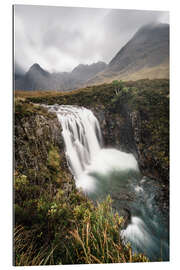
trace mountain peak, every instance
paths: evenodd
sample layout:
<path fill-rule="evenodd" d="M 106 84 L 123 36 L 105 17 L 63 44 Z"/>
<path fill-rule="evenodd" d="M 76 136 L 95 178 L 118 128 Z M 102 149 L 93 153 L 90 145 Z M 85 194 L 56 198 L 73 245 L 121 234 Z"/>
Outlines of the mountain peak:
<path fill-rule="evenodd" d="M 43 70 L 39 64 L 38 63 L 34 63 L 29 69 L 29 71 L 32 70 Z"/>
<path fill-rule="evenodd" d="M 41 68 L 39 64 L 38 63 L 34 63 L 32 66 L 32 67 Z"/>
<path fill-rule="evenodd" d="M 88 84 L 95 84 L 105 82 L 109 82 L 115 79 L 132 80 L 136 80 L 146 78 L 152 79 L 159 78 L 169 78 L 169 24 L 153 22 L 142 26 L 126 44 L 121 48 L 110 62 L 106 69 L 102 72 L 98 74 L 92 79 L 88 81 Z"/>
<path fill-rule="evenodd" d="M 30 72 L 30 74 L 33 73 L 41 73 L 41 75 L 48 76 L 49 74 L 49 72 L 45 71 L 38 63 L 34 63 L 29 69 L 27 73 L 29 74 Z"/>

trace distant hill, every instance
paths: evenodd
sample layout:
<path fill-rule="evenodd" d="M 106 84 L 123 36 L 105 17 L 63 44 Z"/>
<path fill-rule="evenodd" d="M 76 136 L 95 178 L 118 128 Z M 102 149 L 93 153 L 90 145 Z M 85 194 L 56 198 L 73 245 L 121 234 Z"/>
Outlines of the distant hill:
<path fill-rule="evenodd" d="M 117 79 L 127 80 L 152 79 L 158 79 L 169 78 L 169 24 L 158 24 L 149 24 L 142 27 L 138 30 L 132 38 L 115 56 L 108 65 L 103 62 L 99 62 L 88 65 L 81 64 L 76 67 L 70 72 L 50 73 L 46 71 L 38 64 L 34 64 L 24 75 L 20 74 L 15 74 L 15 90 L 54 90 L 67 91 L 89 85 L 99 84 Z"/>
<path fill-rule="evenodd" d="M 109 82 L 115 79 L 131 80 L 135 80 L 147 78 L 149 79 L 164 78 L 169 78 L 169 24 L 149 24 L 144 26 L 139 29 L 128 43 L 120 50 L 110 62 L 104 71 L 98 74 L 92 79 L 88 81 L 88 84 L 95 84 L 105 82 Z"/>
<path fill-rule="evenodd" d="M 27 72 L 23 75 L 21 75 L 15 74 L 15 89 L 18 90 L 30 90 L 28 91 L 37 90 L 59 90 L 63 91 L 70 90 L 81 87 L 85 82 L 93 77 L 98 73 L 103 70 L 104 70 L 107 65 L 106 63 L 102 62 L 98 62 L 90 65 L 82 65 L 84 64 L 79 65 L 74 69 L 70 72 L 53 73 L 49 73 L 49 72 L 44 70 L 39 64 L 33 64 Z"/>

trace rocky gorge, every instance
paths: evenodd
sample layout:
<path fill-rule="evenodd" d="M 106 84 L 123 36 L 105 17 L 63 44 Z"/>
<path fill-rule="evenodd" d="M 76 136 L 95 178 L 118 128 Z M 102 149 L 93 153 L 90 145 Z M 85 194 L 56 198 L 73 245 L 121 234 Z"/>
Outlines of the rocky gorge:
<path fill-rule="evenodd" d="M 168 161 L 169 127 L 168 123 L 169 117 L 169 80 L 163 79 L 165 80 L 141 80 L 136 82 L 124 83 L 130 89 L 128 93 L 120 92 L 119 96 L 115 95 L 113 85 L 109 84 L 90 88 L 88 87 L 86 91 L 74 91 L 71 95 L 67 94 L 56 96 L 51 95 L 46 97 L 31 97 L 27 98 L 27 102 L 32 102 L 46 104 L 65 104 L 83 106 L 92 110 L 98 119 L 102 130 L 105 146 L 114 146 L 124 151 L 131 152 L 134 154 L 138 161 L 141 169 L 145 174 L 161 181 L 162 182 L 167 183 L 169 178 L 168 171 Z"/>
<path fill-rule="evenodd" d="M 16 205 L 15 218 L 16 222 L 22 224 L 22 220 L 24 225 L 36 223 L 39 218 L 35 210 L 37 206 L 36 196 L 42 196 L 45 188 L 52 198 L 58 194 L 59 188 L 63 193 L 62 198 L 68 205 L 70 196 L 78 196 L 79 204 L 87 200 L 81 197 L 76 190 L 73 177 L 69 171 L 64 151 L 64 142 L 61 133 L 62 129 L 55 113 L 49 112 L 42 104 L 50 104 L 83 106 L 91 110 L 99 121 L 102 133 L 105 148 L 115 148 L 134 155 L 138 163 L 141 174 L 154 179 L 156 184 L 161 188 L 156 199 L 158 203 L 166 215 L 168 214 L 169 200 L 169 186 L 168 139 L 169 141 L 168 124 L 169 80 L 143 80 L 135 82 L 124 83 L 117 94 L 113 84 L 105 84 L 101 86 L 90 87 L 62 95 L 55 94 L 32 96 L 24 98 L 20 97 L 16 97 L 15 110 L 15 127 L 14 131 L 15 139 L 15 156 L 14 163 L 16 180 L 23 182 L 22 175 L 28 180 L 31 195 L 27 205 L 22 204 L 23 197 L 27 195 L 19 191 L 18 182 L 15 194 L 15 201 Z M 128 218 L 128 209 L 120 211 L 125 218 Z M 120 194 L 126 200 L 132 200 L 131 196 L 126 194 Z M 22 219 L 22 214 L 26 211 L 25 217 Z"/>

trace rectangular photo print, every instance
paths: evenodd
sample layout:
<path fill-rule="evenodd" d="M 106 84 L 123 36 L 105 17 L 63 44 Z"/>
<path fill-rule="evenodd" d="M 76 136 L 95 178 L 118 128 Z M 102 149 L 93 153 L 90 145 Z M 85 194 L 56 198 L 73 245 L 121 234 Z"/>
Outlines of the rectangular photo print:
<path fill-rule="evenodd" d="M 91 264 L 150 262 L 160 262 L 169 261 L 169 11 L 110 9 L 51 6 L 13 5 L 13 95 L 14 99 L 13 118 L 13 151 L 14 155 L 13 186 L 13 265 L 20 266 Z"/>

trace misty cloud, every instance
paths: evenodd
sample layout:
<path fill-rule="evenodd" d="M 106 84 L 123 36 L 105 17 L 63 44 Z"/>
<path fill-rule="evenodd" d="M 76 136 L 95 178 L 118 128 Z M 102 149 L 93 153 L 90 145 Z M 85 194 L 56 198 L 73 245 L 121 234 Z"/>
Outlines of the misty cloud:
<path fill-rule="evenodd" d="M 108 39 L 108 41 L 106 45 L 103 50 L 103 57 L 106 61 L 110 61 L 113 56 L 128 42 L 139 28 L 143 25 L 151 23 L 160 22 L 162 21 L 161 18 L 164 14 L 168 14 L 167 12 L 155 11 L 151 11 L 131 10 L 111 10 L 104 19 L 104 26 Z"/>
<path fill-rule="evenodd" d="M 89 64 L 93 62 L 100 61 L 109 62 L 125 43 L 134 35 L 138 28 L 145 24 L 153 22 L 168 22 L 168 12 L 152 11 L 126 10 L 117 10 L 90 8 L 75 8 L 19 5 L 15 5 L 15 27 L 14 31 L 15 43 L 15 60 L 16 70 L 27 71 L 32 64 L 37 62 L 44 68 L 50 71 L 69 71 L 79 64 Z"/>
<path fill-rule="evenodd" d="M 17 75 L 21 75 L 25 72 L 24 71 L 20 65 L 15 61 L 14 65 L 16 72 Z"/>

